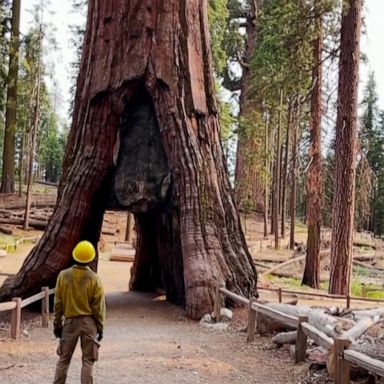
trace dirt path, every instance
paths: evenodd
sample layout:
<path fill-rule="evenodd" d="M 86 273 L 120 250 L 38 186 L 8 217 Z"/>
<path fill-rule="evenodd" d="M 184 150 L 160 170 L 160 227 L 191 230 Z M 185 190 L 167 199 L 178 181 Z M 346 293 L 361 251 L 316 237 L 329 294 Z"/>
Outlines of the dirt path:
<path fill-rule="evenodd" d="M 107 321 L 104 338 L 100 352 L 100 360 L 95 367 L 95 383 L 104 384 L 114 383 L 121 384 L 201 383 L 220 384 L 249 383 L 277 383 L 296 384 L 302 382 L 302 376 L 307 376 L 307 365 L 294 366 L 292 359 L 286 349 L 271 350 L 270 338 L 257 338 L 253 344 L 245 343 L 245 334 L 239 331 L 245 323 L 236 319 L 227 331 L 219 331 L 205 328 L 198 323 L 187 319 L 182 309 L 168 303 L 153 295 L 126 292 L 129 278 L 130 263 L 116 263 L 101 260 L 100 272 L 107 294 Z M 48 330 L 39 326 L 39 318 L 34 321 L 22 323 L 28 334 L 15 343 L 2 333 L 0 340 L 0 384 L 30 384 L 51 383 L 57 359 L 55 352 L 57 343 L 52 334 L 52 321 Z M 79 383 L 80 363 L 80 351 L 77 349 L 69 373 L 67 384 Z"/>
<path fill-rule="evenodd" d="M 300 377 L 306 372 L 306 367 L 295 367 L 287 351 L 269 351 L 269 339 L 259 338 L 252 345 L 245 344 L 245 333 L 238 333 L 237 326 L 222 332 L 204 328 L 200 324 L 186 319 L 181 309 L 164 301 L 154 299 L 153 295 L 132 293 L 107 293 L 108 320 L 100 352 L 101 357 L 95 368 L 95 383 L 149 383 L 215 383 L 219 384 L 248 383 L 301 383 Z M 55 350 L 57 343 L 52 334 L 51 325 L 49 329 L 37 327 L 29 330 L 29 335 L 16 342 L 4 338 L 0 343 L 0 384 L 37 383 L 51 383 L 56 361 Z M 67 384 L 79 383 L 80 361 L 79 350 L 77 350 L 71 366 Z"/>

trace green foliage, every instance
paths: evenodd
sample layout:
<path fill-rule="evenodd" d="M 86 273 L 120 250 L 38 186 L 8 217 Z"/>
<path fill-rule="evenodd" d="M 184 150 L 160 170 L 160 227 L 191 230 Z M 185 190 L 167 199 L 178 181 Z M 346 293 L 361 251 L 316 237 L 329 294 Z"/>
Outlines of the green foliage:
<path fill-rule="evenodd" d="M 84 35 L 85 35 L 86 17 L 86 13 L 88 0 L 72 0 L 72 12 L 77 16 L 81 15 L 83 17 L 76 24 L 75 20 L 70 26 L 71 35 L 70 40 L 71 45 L 75 52 L 75 58 L 71 65 L 70 71 L 71 81 L 72 84 L 70 89 L 71 99 L 69 111 L 69 114 L 72 114 L 74 104 L 78 74 L 80 69 Z"/>
<path fill-rule="evenodd" d="M 365 229 L 371 230 L 378 235 L 384 234 L 384 196 L 382 192 L 384 187 L 384 155 L 383 151 L 384 145 L 384 112 L 379 112 L 375 78 L 373 73 L 371 73 L 364 91 L 364 97 L 362 103 L 363 112 L 361 120 L 361 128 L 359 133 L 360 145 L 360 161 L 358 171 L 362 168 L 365 164 L 366 173 L 369 171 L 369 181 L 364 173 L 358 172 L 357 183 L 358 192 L 361 187 L 365 188 L 370 181 L 370 189 L 362 193 L 357 193 L 357 200 L 358 208 L 361 206 L 362 196 L 366 202 L 367 207 L 365 216 L 361 219 L 362 214 L 358 211 L 357 222 Z"/>
<path fill-rule="evenodd" d="M 208 16 L 210 29 L 214 67 L 217 73 L 222 73 L 227 63 L 228 56 L 225 47 L 225 39 L 227 36 L 227 26 L 229 14 L 228 5 L 228 0 L 209 0 L 208 5 Z"/>
<path fill-rule="evenodd" d="M 20 48 L 20 62 L 18 91 L 17 124 L 18 128 L 17 137 L 17 159 L 19 176 L 22 182 L 25 181 L 30 154 L 32 135 L 32 128 L 35 120 L 37 83 L 39 75 L 39 62 L 40 60 L 42 79 L 40 95 L 39 122 L 37 131 L 36 150 L 34 161 L 35 177 L 56 183 L 60 177 L 65 144 L 65 133 L 61 127 L 47 86 L 45 82 L 46 75 L 54 76 L 45 62 L 45 53 L 52 50 L 55 46 L 54 31 L 49 24 L 41 24 L 41 4 L 32 9 L 33 22 L 27 33 L 23 37 Z M 43 41 L 42 50 L 40 44 L 41 37 Z"/>

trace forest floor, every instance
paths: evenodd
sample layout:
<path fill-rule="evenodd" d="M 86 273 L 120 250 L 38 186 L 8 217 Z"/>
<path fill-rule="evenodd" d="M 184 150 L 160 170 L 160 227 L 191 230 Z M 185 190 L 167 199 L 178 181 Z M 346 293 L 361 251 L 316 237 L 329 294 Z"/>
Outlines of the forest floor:
<path fill-rule="evenodd" d="M 235 319 L 226 330 L 216 330 L 205 327 L 198 322 L 188 320 L 182 309 L 168 303 L 160 296 L 127 292 L 127 286 L 131 263 L 112 262 L 101 260 L 99 272 L 105 286 L 107 298 L 107 320 L 104 338 L 100 351 L 100 360 L 95 367 L 95 383 L 142 383 L 209 383 L 213 384 L 254 383 L 280 383 L 295 384 L 309 382 L 308 363 L 295 366 L 287 348 L 275 349 L 267 337 L 258 337 L 253 343 L 246 343 L 246 334 L 242 331 L 246 323 L 245 312 L 239 309 L 235 311 Z M 40 383 L 52 382 L 57 357 L 55 353 L 57 342 L 52 333 L 52 321 L 48 329 L 39 326 L 40 318 L 24 311 L 21 340 L 15 341 L 9 339 L 9 324 L 0 322 L 0 384 Z M 70 369 L 67 384 L 79 383 L 80 365 L 80 352 L 78 347 Z"/>
<path fill-rule="evenodd" d="M 167 383 L 171 382 L 223 384 L 236 383 L 284 383 L 289 384 L 332 383 L 323 369 L 310 370 L 311 362 L 295 365 L 288 347 L 277 348 L 272 345 L 270 337 L 256 337 L 254 342 L 247 343 L 244 331 L 246 324 L 246 310 L 235 309 L 234 319 L 226 330 L 212 329 L 187 319 L 183 310 L 166 302 L 162 296 L 128 292 L 128 282 L 132 263 L 110 262 L 108 255 L 114 242 L 124 240 L 126 212 L 108 212 L 105 217 L 105 226 L 116 228 L 115 235 L 103 235 L 99 245 L 102 251 L 99 263 L 99 272 L 106 290 L 108 315 L 104 338 L 100 352 L 100 360 L 95 367 L 95 383 Z M 23 310 L 22 338 L 16 342 L 9 339 L 9 312 L 0 315 L 0 384 L 51 383 L 57 358 L 55 354 L 57 343 L 52 334 L 52 321 L 48 329 L 40 327 L 39 315 Z M 255 255 L 268 259 L 271 255 L 278 261 L 283 261 L 292 257 L 292 251 L 284 250 L 277 252 L 267 243 L 271 240 L 263 240 L 262 223 L 248 219 L 246 235 L 250 243 L 257 242 L 257 247 L 265 247 Z M 0 259 L 0 285 L 8 274 L 16 273 L 33 244 L 27 243 L 22 245 L 15 251 Z M 67 384 L 79 383 L 80 365 L 80 350 L 76 351 L 70 370 Z M 24 231 L 14 225 L 14 238 L 41 235 L 40 231 Z M 6 201 L 0 202 L 0 209 L 23 201 L 11 195 Z M 300 299 L 300 303 L 315 305 L 331 305 L 335 302 Z M 261 298 L 276 302 L 276 295 L 261 291 Z M 48 202 L 55 197 L 52 189 L 43 187 Z M 279 282 L 261 278 L 260 284 L 279 286 Z M 301 242 L 305 237 L 305 229 L 298 227 L 298 238 Z"/>

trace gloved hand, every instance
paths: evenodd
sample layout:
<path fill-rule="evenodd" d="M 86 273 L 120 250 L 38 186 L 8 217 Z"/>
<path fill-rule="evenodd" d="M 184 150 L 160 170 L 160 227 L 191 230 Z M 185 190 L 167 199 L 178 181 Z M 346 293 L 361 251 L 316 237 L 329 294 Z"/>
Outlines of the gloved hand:
<path fill-rule="evenodd" d="M 61 326 L 55 326 L 53 331 L 56 338 L 60 338 L 61 340 L 63 329 Z"/>
<path fill-rule="evenodd" d="M 98 331 L 96 337 L 97 341 L 98 341 L 100 342 L 103 338 L 103 331 Z"/>

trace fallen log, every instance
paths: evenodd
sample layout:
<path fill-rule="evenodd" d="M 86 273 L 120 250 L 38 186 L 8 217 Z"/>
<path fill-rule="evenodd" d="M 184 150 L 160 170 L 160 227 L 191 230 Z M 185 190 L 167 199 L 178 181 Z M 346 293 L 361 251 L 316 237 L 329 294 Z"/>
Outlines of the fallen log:
<path fill-rule="evenodd" d="M 354 341 L 367 331 L 369 328 L 376 324 L 380 321 L 380 316 L 375 315 L 373 318 L 369 317 L 364 317 L 351 328 L 348 330 L 344 332 L 344 336 L 348 337 L 351 341 Z"/>
<path fill-rule="evenodd" d="M 288 332 L 283 332 L 276 335 L 271 339 L 273 343 L 277 344 L 278 345 L 291 344 L 295 344 L 297 337 L 297 331 L 290 331 Z"/>
<path fill-rule="evenodd" d="M 308 323 L 324 333 L 328 336 L 333 337 L 338 336 L 343 332 L 351 328 L 355 325 L 354 321 L 349 319 L 334 317 L 325 313 L 325 310 L 315 309 L 308 306 L 293 306 L 288 304 L 274 303 L 267 303 L 265 306 L 290 316 L 298 318 L 304 316 L 308 317 Z M 276 322 L 275 320 L 271 321 L 269 317 L 265 315 L 262 315 L 269 318 L 262 322 L 276 328 L 274 330 L 281 329 L 279 330 L 287 329 L 291 329 L 293 328 L 280 321 Z M 276 327 L 278 323 L 280 327 Z"/>
<path fill-rule="evenodd" d="M 351 311 L 351 313 L 355 321 L 359 321 L 363 319 L 368 317 L 371 318 L 378 316 L 380 319 L 380 317 L 384 317 L 384 308 L 374 308 L 376 309 L 362 310 L 357 310 Z"/>
<path fill-rule="evenodd" d="M 31 220 L 29 222 L 29 226 L 36 229 L 45 230 L 47 225 L 47 221 L 43 221 Z M 23 225 L 25 220 L 16 218 L 10 219 L 4 219 L 0 218 L 0 224 L 4 224 Z"/>
<path fill-rule="evenodd" d="M 291 264 L 295 263 L 299 261 L 304 261 L 306 257 L 306 255 L 302 255 L 302 256 L 297 257 L 286 261 L 277 265 L 274 266 L 261 274 L 264 276 L 265 276 L 274 272 L 279 269 L 287 266 Z"/>
<path fill-rule="evenodd" d="M 383 267 L 379 267 L 373 266 L 369 264 L 356 260 L 353 260 L 353 265 L 355 265 L 368 269 L 380 272 L 383 272 L 384 270 L 384 268 Z"/>
<path fill-rule="evenodd" d="M 102 232 L 103 235 L 107 235 L 114 236 L 116 235 L 116 231 L 111 229 L 103 229 Z"/>
<path fill-rule="evenodd" d="M 265 276 L 269 274 L 275 274 L 278 269 L 287 267 L 288 266 L 297 262 L 304 262 L 306 255 L 302 255 L 288 260 L 275 266 L 274 266 L 261 274 Z M 327 255 L 330 251 L 331 250 L 324 250 L 319 253 L 320 257 L 321 258 Z M 286 273 L 287 272 L 282 272 L 282 274 Z"/>
<path fill-rule="evenodd" d="M 13 233 L 14 232 L 10 229 L 5 227 L 1 227 L 0 225 L 0 232 L 1 232 L 8 235 L 12 235 Z"/>
<path fill-rule="evenodd" d="M 31 208 L 38 208 L 55 207 L 56 203 L 56 200 L 52 201 L 44 201 L 46 202 L 40 201 L 33 201 L 31 205 Z M 21 210 L 25 209 L 25 203 L 22 204 L 18 203 L 8 203 L 7 206 L 7 210 L 16 210 L 20 209 Z"/>

